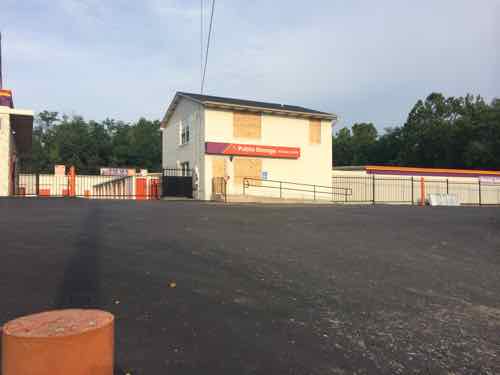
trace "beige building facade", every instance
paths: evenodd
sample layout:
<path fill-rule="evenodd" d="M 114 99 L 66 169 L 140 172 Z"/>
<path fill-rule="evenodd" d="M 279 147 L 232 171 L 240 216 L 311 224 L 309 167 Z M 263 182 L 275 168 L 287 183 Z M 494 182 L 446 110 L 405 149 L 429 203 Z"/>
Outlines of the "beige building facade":
<path fill-rule="evenodd" d="M 214 178 L 225 178 L 228 195 L 243 195 L 245 180 L 247 193 L 266 196 L 277 196 L 281 193 L 273 186 L 277 186 L 275 182 L 292 183 L 331 187 L 332 133 L 332 123 L 337 117 L 333 114 L 316 111 L 301 107 L 185 93 L 177 93 L 171 104 L 162 122 L 163 140 L 163 168 L 170 168 L 192 170 L 194 175 L 194 199 L 211 200 L 214 194 L 213 187 Z M 281 194 L 287 197 L 304 198 L 310 193 L 302 191 L 308 189 L 301 185 L 299 189 L 282 189 Z"/>

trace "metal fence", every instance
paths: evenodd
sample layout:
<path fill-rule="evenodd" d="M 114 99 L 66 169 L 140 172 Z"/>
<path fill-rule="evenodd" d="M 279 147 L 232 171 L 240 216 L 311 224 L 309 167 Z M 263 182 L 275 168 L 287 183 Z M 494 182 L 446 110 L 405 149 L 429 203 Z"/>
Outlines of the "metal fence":
<path fill-rule="evenodd" d="M 131 176 L 102 176 L 93 172 L 82 171 L 81 174 L 75 174 L 59 175 L 44 173 L 39 173 L 26 171 L 19 174 L 16 179 L 15 190 L 14 195 L 22 197 L 74 197 L 96 199 L 159 199 L 161 192 L 161 183 L 160 174 L 149 174 L 146 176 L 137 175 Z"/>
<path fill-rule="evenodd" d="M 425 202 L 431 194 L 445 194 L 454 195 L 461 204 L 478 205 L 500 205 L 500 184 L 496 183 L 485 183 L 478 179 L 475 181 L 459 181 L 451 179 L 425 178 L 422 181 L 420 177 L 401 177 L 379 176 L 374 175 L 370 176 L 332 176 L 332 186 L 338 188 L 349 188 L 353 193 L 346 198 L 340 199 L 336 198 L 335 201 L 341 202 L 381 204 L 385 203 L 408 204 L 417 204 L 422 202 L 422 196 Z"/>
<path fill-rule="evenodd" d="M 338 200 L 347 202 L 352 193 L 352 189 L 348 187 L 325 186 L 285 181 L 261 179 L 245 177 L 243 179 L 243 195 L 255 195 L 284 199 L 301 199 L 317 201 L 325 200 L 326 201 L 334 201 Z"/>
<path fill-rule="evenodd" d="M 162 171 L 163 177 L 192 177 L 193 173 L 192 169 L 182 168 L 164 168 Z"/>
<path fill-rule="evenodd" d="M 171 197 L 194 198 L 194 180 L 193 182 L 194 175 L 192 169 L 182 168 L 164 168 L 162 174 L 162 197 Z"/>

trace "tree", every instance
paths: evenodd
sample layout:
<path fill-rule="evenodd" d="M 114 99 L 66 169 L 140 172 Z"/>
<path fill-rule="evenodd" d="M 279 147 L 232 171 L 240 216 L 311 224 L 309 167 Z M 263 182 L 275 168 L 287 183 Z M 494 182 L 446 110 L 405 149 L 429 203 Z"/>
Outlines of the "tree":
<path fill-rule="evenodd" d="M 432 93 L 424 100 L 418 100 L 410 112 L 404 126 L 388 129 L 379 137 L 374 125 L 370 123 L 360 123 L 352 125 L 352 135 L 348 128 L 341 129 L 332 139 L 334 165 L 389 164 L 395 165 L 429 167 L 468 168 L 500 169 L 500 99 L 495 99 L 488 105 L 481 96 L 447 97 L 439 93 Z"/>
<path fill-rule="evenodd" d="M 351 133 L 350 129 L 344 127 L 338 131 L 337 136 L 333 135 L 332 144 L 333 166 L 341 166 L 352 165 L 353 157 L 353 149 Z"/>
<path fill-rule="evenodd" d="M 352 133 L 353 165 L 363 165 L 371 163 L 373 158 L 374 151 L 374 147 L 377 141 L 378 133 L 375 127 L 372 123 L 355 123 L 352 127 Z"/>
<path fill-rule="evenodd" d="M 118 121 L 107 119 L 102 122 L 91 121 L 87 122 L 80 116 L 69 117 L 64 115 L 62 117 L 56 112 L 43 111 L 37 115 L 33 135 L 33 144 L 32 159 L 23 161 L 23 168 L 34 168 L 41 172 L 52 173 L 55 164 L 74 165 L 79 171 L 94 172 L 105 166 L 144 168 L 159 170 L 161 165 L 161 134 L 159 130 L 160 122 L 141 119 L 136 123 L 131 125 Z"/>
<path fill-rule="evenodd" d="M 381 165 L 398 165 L 400 162 L 398 156 L 399 151 L 401 147 L 401 128 L 386 128 L 384 134 L 379 137 L 377 141 L 374 145 L 372 149 L 372 154 L 370 160 L 370 164 Z"/>
<path fill-rule="evenodd" d="M 470 95 L 457 98 L 451 97 L 446 99 L 442 94 L 434 93 L 427 97 L 425 101 L 418 101 L 410 113 L 407 121 L 401 131 L 402 138 L 399 159 L 403 165 L 416 165 L 425 167 L 480 168 L 493 168 L 497 163 L 498 150 L 495 146 L 495 141 L 500 124 L 498 116 L 495 116 L 494 101 L 490 107 L 480 96 L 475 98 Z"/>

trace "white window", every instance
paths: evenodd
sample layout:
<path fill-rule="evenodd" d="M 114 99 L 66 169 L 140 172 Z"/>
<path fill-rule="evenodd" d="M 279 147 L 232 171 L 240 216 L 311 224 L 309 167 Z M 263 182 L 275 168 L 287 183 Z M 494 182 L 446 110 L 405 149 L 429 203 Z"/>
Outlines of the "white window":
<path fill-rule="evenodd" d="M 180 136 L 179 143 L 181 145 L 183 145 L 188 144 L 190 140 L 190 127 L 188 122 L 187 121 L 183 121 L 179 123 Z"/>

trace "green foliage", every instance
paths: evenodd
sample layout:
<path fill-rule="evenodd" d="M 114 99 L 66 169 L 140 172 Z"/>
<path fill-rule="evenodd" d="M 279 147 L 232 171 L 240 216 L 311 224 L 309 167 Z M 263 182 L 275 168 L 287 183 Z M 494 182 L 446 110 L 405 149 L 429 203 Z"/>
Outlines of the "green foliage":
<path fill-rule="evenodd" d="M 350 129 L 344 127 L 338 131 L 337 135 L 333 137 L 332 142 L 333 165 L 336 166 L 348 165 L 352 165 L 353 159 L 353 142 Z"/>
<path fill-rule="evenodd" d="M 25 166 L 52 173 L 55 164 L 74 165 L 78 170 L 87 171 L 98 171 L 101 166 L 145 168 L 152 170 L 159 170 L 161 166 L 161 137 L 159 121 L 150 121 L 141 118 L 137 123 L 129 124 L 109 119 L 102 122 L 91 121 L 87 122 L 81 117 L 77 116 L 71 117 L 61 116 L 56 112 L 43 111 L 37 115 L 33 135 L 33 144 L 32 157 L 24 162 Z"/>
<path fill-rule="evenodd" d="M 489 105 L 480 97 L 467 96 L 445 98 L 442 94 L 432 93 L 424 101 L 419 100 L 412 109 L 403 127 L 388 129 L 379 137 L 373 124 L 353 124 L 352 129 L 352 136 L 348 128 L 340 129 L 333 139 L 333 162 L 335 166 L 347 165 L 384 164 L 430 167 L 469 168 L 500 169 L 500 100 L 496 99 Z"/>
<path fill-rule="evenodd" d="M 334 166 L 375 164 L 432 167 L 500 169 L 500 98 L 488 104 L 480 96 L 451 97 L 447 98 L 439 93 L 433 93 L 424 100 L 419 100 L 411 110 L 403 126 L 385 130 L 380 136 L 373 123 L 356 123 L 350 128 L 342 128 L 332 137 L 333 161 Z M 33 132 L 33 144 L 32 159 L 23 163 L 43 171 L 53 171 L 54 164 L 74 165 L 81 170 L 97 170 L 103 166 L 146 168 L 152 170 L 159 170 L 161 166 L 161 143 L 160 122 L 141 119 L 133 124 L 107 119 L 101 122 L 86 121 L 81 117 L 60 116 L 57 112 L 44 111 L 38 114 Z"/>

